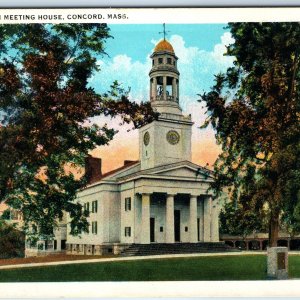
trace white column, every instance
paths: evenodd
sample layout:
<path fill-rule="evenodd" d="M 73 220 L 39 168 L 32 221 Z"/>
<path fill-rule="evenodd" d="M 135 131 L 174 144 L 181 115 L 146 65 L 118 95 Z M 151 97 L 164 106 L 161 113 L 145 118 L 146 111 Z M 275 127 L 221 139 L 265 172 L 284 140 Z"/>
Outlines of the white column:
<path fill-rule="evenodd" d="M 190 212 L 189 227 L 190 242 L 192 243 L 196 243 L 197 241 L 197 196 L 191 195 L 190 198 Z"/>
<path fill-rule="evenodd" d="M 60 239 L 56 239 L 57 243 L 57 249 L 55 250 L 60 251 L 61 251 L 61 246 L 62 240 L 60 235 L 59 238 Z M 54 244 L 54 241 L 53 242 Z M 54 245 L 53 246 L 54 248 Z"/>
<path fill-rule="evenodd" d="M 214 242 L 219 242 L 219 205 L 216 199 L 212 203 L 211 223 L 211 241 Z"/>
<path fill-rule="evenodd" d="M 165 75 L 163 78 L 163 100 L 166 101 L 167 99 L 166 93 L 167 85 L 167 78 Z"/>
<path fill-rule="evenodd" d="M 179 102 L 179 81 L 179 79 L 177 82 L 177 92 L 176 96 L 178 99 L 175 100 Z"/>
<path fill-rule="evenodd" d="M 150 242 L 150 194 L 142 194 L 142 221 L 141 228 L 142 226 L 141 235 L 141 239 L 140 239 L 142 244 L 149 244 Z"/>
<path fill-rule="evenodd" d="M 152 89 L 153 87 L 152 92 L 153 101 L 156 101 L 157 93 L 157 79 L 155 76 L 153 79 Z"/>
<path fill-rule="evenodd" d="M 133 208 L 134 206 L 134 236 L 133 234 L 134 239 L 134 243 L 140 243 L 141 231 L 141 202 L 142 202 L 141 198 L 141 194 L 137 193 L 136 193 L 134 197 Z"/>
<path fill-rule="evenodd" d="M 166 198 L 166 239 L 166 243 L 174 243 L 175 239 L 174 228 L 174 195 L 172 195 L 168 194 Z"/>
<path fill-rule="evenodd" d="M 176 78 L 173 78 L 172 83 L 172 93 L 173 101 L 176 101 L 176 94 L 177 90 L 176 83 Z"/>
<path fill-rule="evenodd" d="M 211 240 L 211 204 L 212 200 L 211 196 L 207 196 L 204 200 L 204 242 L 210 242 Z"/>
<path fill-rule="evenodd" d="M 204 240 L 204 200 L 205 199 L 201 198 L 199 204 L 199 216 L 200 220 L 199 224 L 200 242 L 203 242 Z"/>

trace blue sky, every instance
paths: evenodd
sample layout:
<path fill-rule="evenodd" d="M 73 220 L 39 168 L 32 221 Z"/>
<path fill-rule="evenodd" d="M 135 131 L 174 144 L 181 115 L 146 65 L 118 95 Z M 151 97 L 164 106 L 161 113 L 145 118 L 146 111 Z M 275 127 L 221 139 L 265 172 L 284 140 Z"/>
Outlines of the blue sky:
<path fill-rule="evenodd" d="M 146 52 L 147 54 L 153 46 L 151 42 L 152 39 L 157 40 L 162 38 L 162 34 L 158 34 L 164 30 L 162 24 L 151 24 L 137 25 L 133 24 L 131 25 L 109 25 L 111 31 L 111 35 L 115 38 L 108 41 L 107 46 L 107 53 L 112 57 L 118 54 L 123 53 L 125 48 L 128 55 L 136 60 L 144 61 Z M 189 24 L 182 24 L 178 25 L 174 24 L 167 24 L 166 29 L 168 32 L 167 39 L 173 35 L 178 35 L 183 36 L 187 47 L 198 47 L 204 50 L 209 51 L 213 50 L 213 46 L 220 41 L 220 37 L 226 30 L 223 29 L 227 24 L 197 24 L 193 25 Z"/>
<path fill-rule="evenodd" d="M 226 52 L 226 46 L 234 42 L 225 24 L 165 24 L 168 32 L 167 39 L 172 45 L 178 58 L 178 67 L 180 74 L 180 93 L 179 100 L 184 114 L 191 114 L 194 124 L 192 134 L 192 149 L 193 161 L 200 164 L 213 163 L 219 150 L 215 142 L 214 133 L 211 128 L 200 130 L 199 126 L 203 124 L 206 117 L 206 108 L 197 101 L 201 92 L 208 91 L 213 84 L 214 75 L 224 71 L 233 64 L 234 58 L 222 55 Z M 97 62 L 101 70 L 92 76 L 90 83 L 97 92 L 103 93 L 107 91 L 114 80 L 118 80 L 125 88 L 130 87 L 130 99 L 139 102 L 149 100 L 149 72 L 151 68 L 151 55 L 155 46 L 162 38 L 160 33 L 163 29 L 162 24 L 134 25 L 109 25 L 113 38 L 106 41 L 106 52 L 110 55 L 99 57 Z M 134 130 L 128 133 L 126 126 L 119 127 L 119 119 L 110 120 L 101 117 L 97 122 L 101 124 L 105 122 L 111 127 L 119 129 L 119 133 L 109 145 L 100 149 L 97 155 L 103 158 L 112 156 L 115 161 L 114 166 L 120 165 L 122 159 L 138 159 L 138 131 Z M 110 158 L 106 169 L 112 168 L 112 162 Z M 119 153 L 114 157 L 113 153 Z M 131 141 L 130 146 L 127 140 Z M 103 162 L 105 168 L 105 158 Z"/>
<path fill-rule="evenodd" d="M 181 74 L 180 87 L 181 105 L 184 111 L 189 111 L 189 104 L 196 102 L 198 98 L 197 94 L 209 90 L 213 83 L 214 75 L 222 71 L 232 64 L 234 58 L 222 56 L 226 50 L 225 46 L 232 42 L 231 36 L 225 24 L 167 24 L 166 29 L 168 32 L 167 38 L 171 43 L 175 50 L 175 54 L 179 57 L 178 68 Z M 162 24 L 132 25 L 109 25 L 113 38 L 106 41 L 106 50 L 108 56 L 99 57 L 98 63 L 102 72 L 95 74 L 91 80 L 91 85 L 99 92 L 104 92 L 108 90 L 110 85 L 114 80 L 118 80 L 125 88 L 130 87 L 131 89 L 130 99 L 140 102 L 148 100 L 149 90 L 149 81 L 148 74 L 151 67 L 151 63 L 150 56 L 156 43 L 162 38 L 162 34 L 159 34 L 163 28 Z"/>

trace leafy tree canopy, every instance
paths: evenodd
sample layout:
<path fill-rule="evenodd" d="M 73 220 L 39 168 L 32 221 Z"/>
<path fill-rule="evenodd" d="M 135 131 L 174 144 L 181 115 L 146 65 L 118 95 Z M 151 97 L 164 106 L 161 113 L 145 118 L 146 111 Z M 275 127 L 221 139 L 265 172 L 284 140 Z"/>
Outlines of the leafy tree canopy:
<path fill-rule="evenodd" d="M 215 83 L 210 92 L 201 95 L 201 100 L 207 105 L 208 115 L 204 127 L 210 124 L 215 128 L 217 141 L 222 147 L 222 151 L 215 164 L 216 180 L 212 187 L 220 193 L 225 187 L 229 189 L 229 195 L 233 202 L 246 214 L 250 211 L 258 215 L 265 212 L 269 224 L 270 234 L 270 245 L 276 245 L 280 223 L 292 231 L 299 230 L 300 210 L 300 128 L 299 124 L 300 116 L 300 87 L 298 83 L 300 78 L 299 66 L 300 52 L 300 23 L 230 23 L 228 27 L 235 42 L 228 47 L 227 55 L 235 56 L 234 66 L 228 68 L 226 74 L 219 74 L 215 76 Z"/>
<path fill-rule="evenodd" d="M 0 258 L 4 258 L 23 257 L 24 255 L 25 246 L 24 248 L 25 243 L 24 242 L 25 238 L 24 233 L 19 230 L 12 225 L 7 223 L 4 221 L 0 219 Z"/>
<path fill-rule="evenodd" d="M 233 202 L 227 202 L 224 206 L 220 213 L 220 233 L 223 234 L 237 235 L 245 238 L 249 235 L 263 232 L 267 232 L 267 227 L 265 223 L 266 219 L 264 213 L 264 211 L 260 211 L 259 214 L 252 209 L 245 209 L 245 207 L 239 203 L 237 207 Z"/>
<path fill-rule="evenodd" d="M 101 115 L 110 116 L 120 115 L 125 123 L 133 122 L 135 127 L 141 126 L 155 117 L 149 104 L 140 105 L 130 102 L 116 82 L 112 84 L 110 92 L 105 95 L 98 95 L 88 82 L 93 72 L 99 71 L 96 58 L 104 54 L 105 41 L 110 38 L 109 29 L 105 24 L 31 24 L 29 25 L 0 25 L 0 194 L 0 201 L 6 201 L 11 207 L 22 210 L 26 232 L 36 232 L 35 236 L 50 237 L 57 222 L 63 218 L 63 213 L 67 212 L 71 218 L 71 234 L 77 234 L 87 229 L 87 220 L 80 204 L 74 202 L 76 191 L 85 185 L 85 178 L 76 179 L 73 174 L 65 170 L 66 165 L 73 167 L 82 166 L 89 151 L 100 145 L 106 145 L 117 132 L 113 129 L 88 122 L 93 117 Z M 33 231 L 28 229 L 30 223 L 33 227 Z"/>

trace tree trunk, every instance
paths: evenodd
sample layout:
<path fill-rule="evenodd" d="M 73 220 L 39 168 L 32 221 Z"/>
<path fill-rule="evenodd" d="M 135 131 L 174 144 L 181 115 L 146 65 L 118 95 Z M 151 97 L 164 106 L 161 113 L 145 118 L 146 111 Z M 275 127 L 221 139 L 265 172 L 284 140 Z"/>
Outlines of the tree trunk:
<path fill-rule="evenodd" d="M 279 214 L 275 213 L 277 214 L 271 214 L 271 216 L 269 224 L 269 247 L 275 247 L 277 246 L 277 242 L 279 233 Z"/>

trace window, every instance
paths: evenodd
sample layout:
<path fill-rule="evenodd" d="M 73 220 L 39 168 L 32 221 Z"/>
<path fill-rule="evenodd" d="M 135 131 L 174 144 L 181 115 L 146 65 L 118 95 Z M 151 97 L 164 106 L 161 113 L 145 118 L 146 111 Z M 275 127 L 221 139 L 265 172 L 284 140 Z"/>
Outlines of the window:
<path fill-rule="evenodd" d="M 51 240 L 46 240 L 45 243 L 45 250 L 52 250 L 53 248 L 53 241 Z"/>
<path fill-rule="evenodd" d="M 97 228 L 98 230 L 97 226 L 98 227 L 97 225 L 97 221 L 93 221 L 92 224 L 92 232 L 93 234 L 97 234 Z"/>
<path fill-rule="evenodd" d="M 171 58 L 167 58 L 167 62 L 168 64 L 172 64 L 172 62 Z"/>
<path fill-rule="evenodd" d="M 129 197 L 127 198 L 125 198 L 125 211 L 131 211 L 131 198 Z"/>
<path fill-rule="evenodd" d="M 158 61 L 159 64 L 162 64 L 163 62 L 163 58 L 159 58 Z"/>
<path fill-rule="evenodd" d="M 131 235 L 131 227 L 125 227 L 125 237 L 130 237 Z"/>
<path fill-rule="evenodd" d="M 185 230 L 185 232 L 188 232 L 188 227 L 186 225 Z"/>
<path fill-rule="evenodd" d="M 92 211 L 93 213 L 97 213 L 98 209 L 98 201 L 96 200 L 97 201 L 93 201 L 92 204 Z"/>
<path fill-rule="evenodd" d="M 160 230 L 160 232 L 163 232 L 163 227 L 161 225 Z"/>
<path fill-rule="evenodd" d="M 155 62 L 153 58 L 152 63 L 153 67 L 154 66 Z"/>
<path fill-rule="evenodd" d="M 89 202 L 85 203 L 84 204 L 84 210 L 88 212 L 90 211 L 90 209 Z"/>

